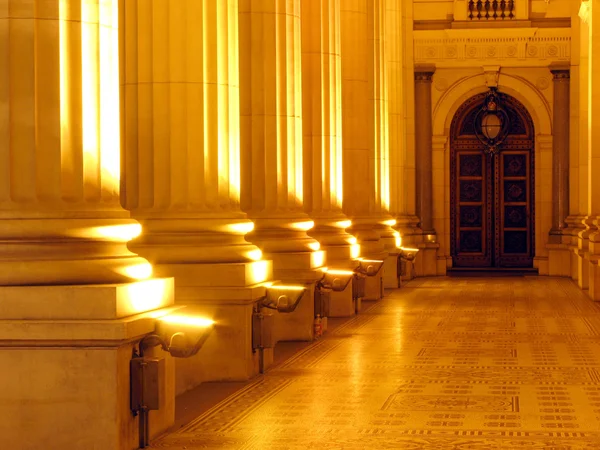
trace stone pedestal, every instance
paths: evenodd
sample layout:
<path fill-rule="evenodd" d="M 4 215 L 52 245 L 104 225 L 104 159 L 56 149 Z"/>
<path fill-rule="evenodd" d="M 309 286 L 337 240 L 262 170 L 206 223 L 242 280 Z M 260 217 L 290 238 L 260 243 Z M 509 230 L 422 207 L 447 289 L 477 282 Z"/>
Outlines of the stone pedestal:
<path fill-rule="evenodd" d="M 329 317 L 350 317 L 356 314 L 356 307 L 355 302 L 352 297 L 352 281 L 345 290 L 341 292 L 330 292 L 330 310 Z"/>
<path fill-rule="evenodd" d="M 68 448 L 106 448 L 121 450 L 138 449 L 138 420 L 129 409 L 129 365 L 135 344 L 145 335 L 154 332 L 156 316 L 164 313 L 160 309 L 173 304 L 173 279 L 154 279 L 127 284 L 0 287 L 1 304 L 0 315 L 0 382 L 3 387 L 0 403 L 2 446 L 8 448 L 37 449 L 42 441 L 44 448 L 60 450 Z M 155 356 L 166 359 L 166 373 L 161 382 L 164 402 L 160 410 L 150 412 L 150 435 L 155 436 L 170 426 L 174 418 L 174 363 L 167 353 L 161 352 Z"/>

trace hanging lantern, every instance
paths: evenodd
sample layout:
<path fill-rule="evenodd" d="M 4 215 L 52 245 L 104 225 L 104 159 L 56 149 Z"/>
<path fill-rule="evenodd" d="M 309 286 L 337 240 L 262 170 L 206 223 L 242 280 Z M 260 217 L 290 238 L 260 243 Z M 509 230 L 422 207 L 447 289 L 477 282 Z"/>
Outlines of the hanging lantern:
<path fill-rule="evenodd" d="M 500 146 L 508 134 L 509 128 L 509 118 L 504 109 L 500 105 L 496 87 L 491 87 L 482 107 L 475 117 L 475 132 L 476 136 L 486 147 L 485 152 L 489 154 L 497 154 Z"/>

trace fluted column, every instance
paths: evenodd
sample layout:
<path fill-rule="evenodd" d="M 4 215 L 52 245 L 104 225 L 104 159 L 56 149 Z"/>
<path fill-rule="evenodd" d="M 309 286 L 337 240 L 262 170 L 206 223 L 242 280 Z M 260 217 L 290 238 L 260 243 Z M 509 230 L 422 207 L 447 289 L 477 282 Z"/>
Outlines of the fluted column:
<path fill-rule="evenodd" d="M 309 231 L 309 235 L 319 241 L 322 249 L 327 251 L 327 262 L 330 266 L 334 263 L 347 264 L 351 258 L 357 256 L 357 252 L 352 250 L 353 237 L 344 231 L 352 224 L 342 212 L 343 191 L 342 170 L 342 115 L 341 74 L 340 0 L 306 0 L 302 5 L 302 82 L 303 102 L 302 107 L 304 182 L 304 209 L 315 223 L 314 228 Z"/>
<path fill-rule="evenodd" d="M 3 419 L 1 448 L 27 448 L 37 443 L 46 448 L 89 448 L 118 449 L 131 448 L 137 437 L 138 418 L 127 412 L 130 361 L 136 343 L 156 328 L 148 312 L 173 304 L 173 285 L 170 279 L 151 279 L 151 264 L 127 250 L 126 242 L 140 232 L 140 227 L 119 204 L 120 161 L 119 142 L 118 0 L 5 0 L 0 3 L 0 243 L 0 379 L 0 415 Z M 160 383 L 166 399 L 160 412 L 152 412 L 150 433 L 154 435 L 172 425 L 174 414 L 173 388 L 164 381 L 173 378 L 173 361 L 163 356 L 165 378 Z"/>
<path fill-rule="evenodd" d="M 299 252 L 310 252 L 319 245 L 305 233 L 313 225 L 303 209 L 304 193 L 303 169 L 301 35 L 301 0 L 281 1 L 272 0 L 258 1 L 240 1 L 240 56 L 242 187 L 242 206 L 255 223 L 255 230 L 246 237 L 261 248 L 265 254 Z"/>
<path fill-rule="evenodd" d="M 122 282 L 151 275 L 147 262 L 127 251 L 125 242 L 140 230 L 119 203 L 118 72 L 117 1 L 108 1 L 103 4 L 78 0 L 40 0 L 30 1 L 8 0 L 0 6 L 0 152 L 0 239 L 3 243 L 0 253 L 0 285 L 65 284 Z"/>
<path fill-rule="evenodd" d="M 161 266 L 170 264 L 246 262 L 259 257 L 256 248 L 244 241 L 244 234 L 253 227 L 240 208 L 240 157 L 238 27 L 238 9 L 236 0 L 169 1 L 145 0 L 125 2 L 122 39 L 122 141 L 125 165 L 124 204 L 143 225 L 144 233 L 129 246 L 157 265 L 157 269 L 172 273 L 171 268 Z"/>
<path fill-rule="evenodd" d="M 600 84 L 597 79 L 600 71 L 600 0 L 588 0 L 589 9 L 588 20 L 589 31 L 588 68 L 588 170 L 588 203 L 587 216 L 584 221 L 589 232 L 589 296 L 595 300 L 600 300 L 600 268 L 598 264 L 600 257 L 600 133 Z"/>
<path fill-rule="evenodd" d="M 387 137 L 388 110 L 386 97 L 385 34 L 385 1 L 363 0 L 356 2 L 343 2 L 341 14 L 342 56 L 342 109 L 343 123 L 344 211 L 352 220 L 352 227 L 349 231 L 356 235 L 361 246 L 361 250 L 367 257 L 385 257 L 385 244 L 381 239 L 382 235 L 393 239 L 393 231 L 388 227 L 393 221 L 387 212 L 390 200 L 389 188 L 389 150 Z"/>
<path fill-rule="evenodd" d="M 569 115 L 570 107 L 570 73 L 568 69 L 560 68 L 551 69 L 554 81 L 554 98 L 553 109 L 554 113 L 553 120 L 554 124 L 553 131 L 553 194 L 552 227 L 551 234 L 561 234 L 562 229 L 566 227 L 565 221 L 569 213 L 569 159 L 570 137 L 569 129 L 570 125 L 570 119 Z"/>
<path fill-rule="evenodd" d="M 431 90 L 432 78 L 435 67 L 415 67 L 415 104 L 416 164 L 417 208 L 417 214 L 420 219 L 421 227 L 424 235 L 432 235 L 436 232 L 433 227 L 432 194 L 432 117 Z"/>

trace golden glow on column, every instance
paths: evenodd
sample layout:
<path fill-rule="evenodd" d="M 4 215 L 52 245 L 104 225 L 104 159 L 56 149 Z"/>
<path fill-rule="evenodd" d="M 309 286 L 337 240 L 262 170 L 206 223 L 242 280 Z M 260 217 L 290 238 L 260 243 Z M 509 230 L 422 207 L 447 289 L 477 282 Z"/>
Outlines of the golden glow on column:
<path fill-rule="evenodd" d="M 227 231 L 232 232 L 246 234 L 254 230 L 254 223 L 249 221 L 250 222 L 243 222 L 230 224 L 226 225 L 226 227 Z"/>
<path fill-rule="evenodd" d="M 381 223 L 388 226 L 392 226 L 396 225 L 397 221 L 394 219 L 390 219 L 382 222 Z"/>
<path fill-rule="evenodd" d="M 247 252 L 246 256 L 250 259 L 254 261 L 259 261 L 261 260 L 263 255 L 261 250 L 260 249 L 257 249 Z"/>
<path fill-rule="evenodd" d="M 125 267 L 121 270 L 122 274 L 133 279 L 139 280 L 143 280 L 151 277 L 153 269 L 150 263 L 141 263 L 143 264 L 138 264 Z"/>
<path fill-rule="evenodd" d="M 139 282 L 130 283 L 126 285 L 127 296 L 134 313 L 139 313 L 156 309 L 168 305 L 170 296 L 169 290 L 165 289 L 166 285 L 165 279 L 153 279 Z M 165 314 L 164 309 L 157 314 Z"/>
<path fill-rule="evenodd" d="M 311 263 L 312 267 L 320 267 L 324 265 L 325 261 L 325 252 L 321 251 L 315 251 L 311 253 Z"/>
<path fill-rule="evenodd" d="M 578 13 L 580 18 L 584 23 L 588 23 L 589 17 L 589 8 L 590 10 L 589 4 L 587 0 L 583 0 L 580 6 L 579 13 Z"/>
<path fill-rule="evenodd" d="M 402 239 L 399 232 L 397 231 L 396 230 L 393 234 L 395 239 L 395 244 L 397 248 L 401 248 L 402 240 Z"/>
<path fill-rule="evenodd" d="M 290 227 L 297 230 L 306 231 L 312 229 L 314 226 L 314 221 L 304 221 L 302 222 L 298 222 L 292 223 L 291 222 Z"/>
<path fill-rule="evenodd" d="M 354 243 L 356 244 L 351 244 L 350 249 L 350 254 L 353 259 L 359 258 L 360 254 L 360 244 Z"/>
<path fill-rule="evenodd" d="M 92 237 L 112 239 L 123 241 L 128 241 L 139 236 L 142 232 L 142 228 L 140 224 L 127 224 L 123 225 L 103 226 L 92 228 L 91 233 Z"/>
<path fill-rule="evenodd" d="M 347 239 L 347 242 L 352 245 L 358 244 L 357 243 L 357 238 L 353 236 L 351 236 L 351 237 Z"/>
<path fill-rule="evenodd" d="M 347 270 L 327 270 L 327 273 L 333 275 L 353 275 L 354 273 L 353 271 Z"/>
<path fill-rule="evenodd" d="M 100 139 L 99 133 L 100 125 L 99 114 L 100 106 L 98 52 L 99 47 L 98 30 L 97 4 L 85 0 L 81 4 L 81 47 L 82 69 L 82 122 L 84 165 L 84 177 L 95 182 L 98 175 L 98 171 Z"/>
<path fill-rule="evenodd" d="M 263 261 L 257 261 L 251 264 L 250 268 L 251 270 L 251 277 L 252 279 L 250 284 L 254 284 L 261 283 L 267 280 L 269 276 L 269 266 L 270 262 L 262 260 Z"/>
<path fill-rule="evenodd" d="M 103 184 L 108 182 L 111 188 L 118 192 L 120 175 L 120 120 L 119 53 L 118 30 L 118 1 L 114 0 L 99 2 L 99 33 L 100 103 L 100 161 L 103 174 L 102 180 Z M 86 55 L 82 55 L 84 60 Z"/>
<path fill-rule="evenodd" d="M 344 221 L 339 221 L 335 223 L 335 226 L 338 228 L 346 229 L 352 225 L 352 221 L 350 220 L 342 220 Z"/>
<path fill-rule="evenodd" d="M 61 142 L 68 145 L 71 144 L 69 137 L 69 125 L 71 121 L 70 100 L 71 102 L 68 80 L 69 66 L 68 68 L 69 56 L 69 47 L 67 43 L 68 30 L 67 29 L 68 23 L 67 8 L 66 1 L 59 1 L 59 41 L 60 87 L 60 116 Z"/>
<path fill-rule="evenodd" d="M 308 243 L 309 248 L 314 251 L 316 251 L 320 250 L 321 246 L 322 245 L 318 242 L 314 242 L 309 244 Z"/>
<path fill-rule="evenodd" d="M 204 317 L 194 316 L 188 316 L 180 314 L 170 314 L 161 317 L 157 320 L 168 323 L 178 324 L 203 328 L 212 327 L 216 323 L 212 320 Z"/>

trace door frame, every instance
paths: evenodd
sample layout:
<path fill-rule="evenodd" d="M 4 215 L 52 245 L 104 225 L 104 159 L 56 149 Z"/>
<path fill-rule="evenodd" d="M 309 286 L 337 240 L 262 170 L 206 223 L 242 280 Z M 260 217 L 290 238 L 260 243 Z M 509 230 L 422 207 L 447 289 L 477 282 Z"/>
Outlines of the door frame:
<path fill-rule="evenodd" d="M 485 231 L 481 246 L 489 252 L 480 256 L 475 255 L 471 258 L 472 264 L 456 261 L 458 237 L 458 176 L 457 160 L 459 152 L 483 152 L 484 146 L 473 133 L 475 115 L 485 100 L 487 92 L 481 92 L 465 100 L 458 108 L 452 118 L 449 131 L 449 182 L 450 194 L 449 217 L 450 221 L 449 244 L 449 252 L 455 267 L 479 267 L 500 268 L 500 261 L 504 262 L 502 267 L 533 267 L 536 254 L 536 219 L 535 215 L 536 197 L 535 164 L 536 148 L 534 122 L 526 107 L 514 97 L 504 92 L 498 92 L 502 102 L 514 117 L 518 119 L 513 122 L 509 136 L 501 147 L 501 151 L 527 151 L 529 163 L 526 168 L 528 175 L 527 198 L 526 202 L 529 213 L 528 241 L 529 245 L 528 256 L 501 256 L 504 234 L 500 235 L 502 219 L 504 221 L 503 200 L 504 193 L 500 183 L 503 179 L 502 156 L 482 155 L 483 166 L 481 166 L 483 203 L 488 205 L 486 210 L 482 209 L 482 226 Z M 489 158 L 494 158 L 493 164 Z"/>

